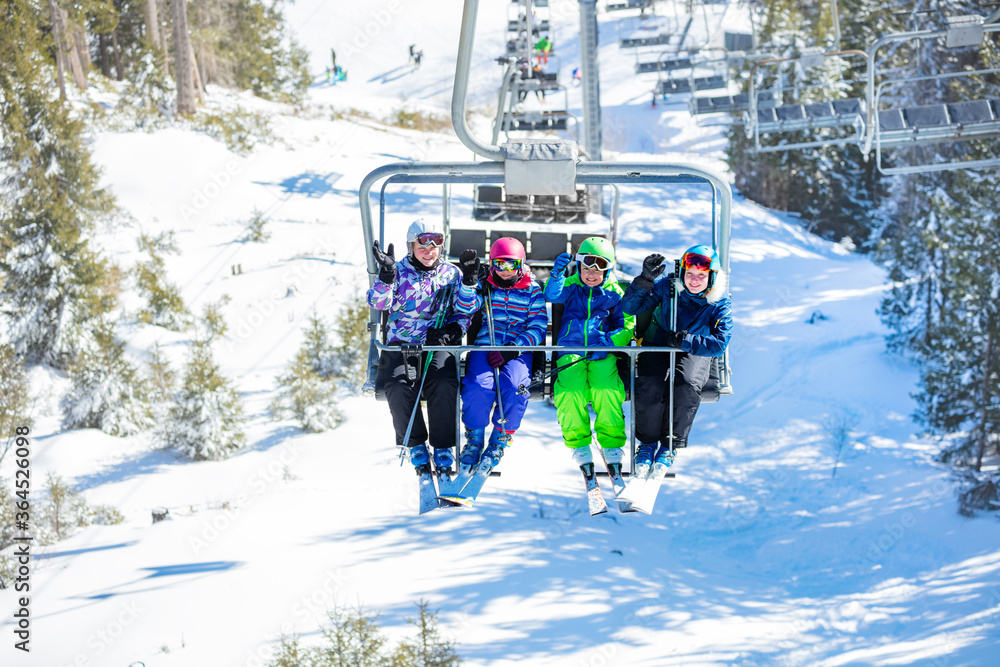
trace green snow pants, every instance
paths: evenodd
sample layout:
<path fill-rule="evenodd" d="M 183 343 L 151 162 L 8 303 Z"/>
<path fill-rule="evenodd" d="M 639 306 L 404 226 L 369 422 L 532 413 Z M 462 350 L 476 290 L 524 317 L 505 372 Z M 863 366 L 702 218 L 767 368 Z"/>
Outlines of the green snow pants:
<path fill-rule="evenodd" d="M 616 357 L 610 355 L 598 361 L 583 361 L 559 372 L 555 380 L 553 392 L 558 419 L 566 446 L 572 448 L 588 447 L 592 441 L 588 403 L 593 405 L 596 416 L 594 428 L 599 445 L 604 448 L 622 448 L 626 442 L 625 425 L 622 405 L 625 400 L 625 389 L 617 370 Z M 557 365 L 561 367 L 579 359 L 580 355 L 566 354 L 558 358 Z"/>

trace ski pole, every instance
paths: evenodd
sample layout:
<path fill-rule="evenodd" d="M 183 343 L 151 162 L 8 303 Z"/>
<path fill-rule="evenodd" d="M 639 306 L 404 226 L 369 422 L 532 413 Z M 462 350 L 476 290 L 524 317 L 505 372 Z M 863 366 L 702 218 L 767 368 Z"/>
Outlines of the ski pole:
<path fill-rule="evenodd" d="M 674 392 L 676 352 L 671 349 L 670 356 L 670 367 L 668 376 L 669 386 L 669 415 L 668 438 L 670 458 L 673 459 L 674 455 Z M 671 301 L 671 310 L 670 317 L 671 331 L 676 331 L 677 325 L 677 296 L 676 277 L 680 275 L 680 260 L 674 260 L 674 278 L 670 284 L 669 290 Z"/>
<path fill-rule="evenodd" d="M 491 313 L 492 309 L 492 301 L 488 285 L 485 289 L 484 297 L 486 306 L 486 315 L 491 347 L 495 345 L 495 332 Z M 493 369 L 495 384 L 495 388 L 497 399 L 498 410 L 500 414 L 499 422 L 502 431 L 506 432 L 505 428 L 506 420 L 503 407 L 502 398 L 499 386 L 499 369 L 495 367 Z"/>
<path fill-rule="evenodd" d="M 523 395 L 532 388 L 538 386 L 548 378 L 557 376 L 563 370 L 590 358 L 590 354 L 586 354 L 575 360 L 562 366 L 555 366 L 552 370 L 544 372 L 540 372 L 536 374 L 529 384 L 520 384 L 517 392 Z"/>
<path fill-rule="evenodd" d="M 417 411 L 420 409 L 420 399 L 426 378 L 433 356 L 433 352 L 427 354 L 421 379 L 414 404 L 403 439 L 403 447 L 408 446 L 409 438 Z M 450 303 L 450 297 L 453 293 L 454 289 L 454 284 L 449 284 L 443 288 L 438 292 L 432 305 L 443 302 Z M 443 325 L 447 315 L 448 307 L 446 306 L 438 311 L 434 324 L 435 328 L 439 328 Z M 437 297 L 441 297 L 440 301 Z"/>

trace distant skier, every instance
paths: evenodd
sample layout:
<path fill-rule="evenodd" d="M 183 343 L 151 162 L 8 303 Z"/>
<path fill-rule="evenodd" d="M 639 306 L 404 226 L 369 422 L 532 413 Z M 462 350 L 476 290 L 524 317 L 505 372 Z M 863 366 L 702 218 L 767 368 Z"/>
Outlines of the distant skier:
<path fill-rule="evenodd" d="M 547 64 L 549 55 L 553 45 L 548 36 L 544 36 L 534 44 L 534 48 L 538 62 Z"/>
<path fill-rule="evenodd" d="M 465 426 L 466 444 L 461 454 L 461 465 L 474 467 L 482 459 L 489 458 L 493 466 L 497 465 L 512 436 L 519 426 L 527 406 L 527 397 L 518 392 L 518 387 L 530 383 L 532 354 L 510 351 L 470 352 L 467 357 L 467 368 L 462 387 L 462 419 Z M 468 302 L 464 289 L 456 305 L 458 311 L 473 312 L 484 309 L 483 325 L 475 341 L 475 345 L 489 345 L 492 327 L 497 345 L 541 345 L 545 339 L 548 318 L 542 292 L 525 263 L 525 251 L 521 241 L 504 236 L 491 244 L 489 273 L 481 280 L 475 299 Z M 501 424 L 494 370 L 498 369 L 500 399 L 505 423 Z M 492 420 L 493 429 L 484 451 L 485 431 Z"/>
<path fill-rule="evenodd" d="M 443 259 L 444 233 L 439 223 L 417 219 L 409 227 L 407 234 L 407 256 L 396 262 L 392 243 L 383 251 L 376 240 L 372 250 L 379 268 L 378 278 L 368 292 L 369 307 L 389 312 L 386 344 L 459 345 L 472 317 L 457 310 L 455 306 L 460 296 L 474 301 L 478 258 L 464 272 L 473 276 L 463 283 L 463 271 Z M 381 354 L 379 371 L 385 379 L 385 391 L 396 435 L 396 444 L 409 448 L 409 457 L 419 475 L 430 471 L 431 457 L 426 444 L 429 438 L 435 465 L 439 470 L 451 468 L 454 464 L 455 428 L 455 405 L 459 394 L 455 355 L 441 351 L 433 354 L 424 385 L 423 396 L 427 402 L 429 433 L 418 404 L 417 390 L 427 354 L 404 356 L 403 352 L 385 351 Z M 434 329 L 433 325 L 440 309 L 446 310 L 443 326 Z M 402 442 L 412 413 L 414 417 L 409 442 Z"/>
<path fill-rule="evenodd" d="M 626 437 L 623 404 L 626 397 L 624 384 L 618 373 L 616 357 L 603 351 L 590 353 L 582 362 L 580 353 L 560 354 L 556 363 L 560 369 L 553 386 L 553 397 L 565 445 L 572 450 L 574 460 L 589 480 L 595 474 L 591 446 L 591 423 L 588 403 L 593 405 L 596 416 L 594 430 L 609 471 L 620 471 Z M 566 252 L 556 258 L 544 290 L 546 301 L 564 304 L 558 336 L 559 346 L 626 346 L 631 341 L 635 325 L 633 316 L 624 314 L 622 304 L 623 290 L 614 276 L 615 251 L 611 241 L 601 237 L 591 237 L 581 242 L 576 259 L 577 272 L 568 278 L 564 275 L 573 258 Z"/>
<path fill-rule="evenodd" d="M 690 247 L 682 256 L 680 276 L 669 275 L 657 281 L 665 269 L 662 254 L 651 254 L 644 260 L 642 272 L 625 291 L 622 304 L 625 314 L 637 315 L 655 308 L 651 322 L 643 337 L 642 345 L 678 348 L 674 386 L 673 445 L 675 449 L 686 447 L 690 431 L 700 404 L 702 391 L 709 378 L 712 357 L 722 357 L 729 343 L 732 332 L 731 300 L 727 295 L 728 280 L 715 250 L 705 244 Z M 667 466 L 672 462 L 669 443 L 668 390 L 669 353 L 645 353 L 638 356 L 634 400 L 636 408 L 635 432 L 639 443 L 635 458 L 636 475 L 642 477 L 654 461 Z M 676 331 L 670 328 L 669 281 L 675 281 L 678 302 Z"/>
<path fill-rule="evenodd" d="M 330 51 L 331 53 L 331 68 L 335 71 L 337 68 L 337 59 L 336 52 L 332 47 Z"/>

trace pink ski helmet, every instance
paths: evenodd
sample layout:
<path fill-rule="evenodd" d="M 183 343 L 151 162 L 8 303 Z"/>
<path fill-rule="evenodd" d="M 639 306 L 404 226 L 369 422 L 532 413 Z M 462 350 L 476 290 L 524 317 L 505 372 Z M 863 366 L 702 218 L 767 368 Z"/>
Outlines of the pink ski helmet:
<path fill-rule="evenodd" d="M 514 238 L 508 237 L 502 237 L 492 243 L 490 249 L 490 259 L 516 259 L 523 262 L 526 258 L 526 253 L 524 247 L 520 241 Z"/>

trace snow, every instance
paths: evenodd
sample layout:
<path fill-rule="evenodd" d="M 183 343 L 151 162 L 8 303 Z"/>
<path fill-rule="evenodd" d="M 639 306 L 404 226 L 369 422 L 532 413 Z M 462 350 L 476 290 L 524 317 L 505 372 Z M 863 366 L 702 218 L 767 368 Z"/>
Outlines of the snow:
<path fill-rule="evenodd" d="M 248 446 L 228 460 L 193 463 L 159 446 L 149 434 L 117 439 L 95 430 L 60 430 L 57 400 L 68 380 L 43 367 L 30 371 L 37 402 L 31 465 L 37 499 L 46 471 L 57 472 L 93 504 L 113 504 L 126 518 L 121 525 L 89 527 L 37 553 L 31 567 L 31 654 L 13 650 L 13 615 L 0 619 L 0 663 L 7 665 L 262 665 L 275 637 L 288 632 L 315 643 L 328 606 L 362 603 L 397 637 L 420 599 L 429 600 L 467 665 L 994 665 L 1000 629 L 1000 542 L 993 517 L 960 518 L 948 470 L 910 420 L 917 369 L 886 353 L 876 310 L 887 279 L 868 259 L 807 234 L 794 217 L 769 211 L 737 195 L 733 214 L 732 285 L 736 331 L 731 349 L 735 395 L 704 406 L 653 515 L 587 515 L 582 481 L 561 441 L 553 407 L 533 402 L 496 479 L 491 479 L 474 511 L 416 514 L 417 489 L 412 471 L 398 466 L 387 406 L 362 395 L 343 400 L 344 423 L 331 433 L 305 434 L 289 422 L 271 422 L 266 409 L 314 311 L 328 317 L 366 281 L 356 190 L 369 170 L 396 160 L 465 161 L 472 157 L 451 132 L 427 134 L 350 116 L 332 120 L 330 110 L 358 109 L 379 120 L 404 104 L 443 114 L 448 109 L 460 19 L 458 4 L 424 0 L 353 3 L 299 2 L 287 7 L 291 29 L 310 51 L 317 78 L 305 113 L 216 90 L 211 103 L 266 113 L 278 141 L 241 157 L 201 132 L 178 128 L 97 135 L 93 150 L 104 180 L 135 222 L 101 234 L 99 248 L 124 268 L 144 259 L 135 242 L 139 235 L 174 231 L 179 254 L 164 254 L 166 273 L 194 315 L 219 298 L 230 332 L 213 347 L 216 362 L 244 395 Z M 683 105 L 649 105 L 649 80 L 635 81 L 632 54 L 617 47 L 619 15 L 601 13 L 601 70 L 608 160 L 677 160 L 725 170 L 721 129 L 697 126 Z M 671 256 L 706 237 L 709 204 L 704 187 L 623 188 L 619 261 L 634 270 L 653 249 Z M 491 58 L 503 49 L 506 2 L 482 2 L 473 67 L 473 107 L 487 107 L 501 73 Z M 436 212 L 438 188 L 397 188 L 388 199 L 386 239 L 400 239 L 410 219 Z M 156 340 L 179 372 L 193 335 L 138 324 L 126 329 L 129 353 L 140 361 Z M 577 2 L 553 0 L 551 14 L 565 80 L 577 61 Z M 254 209 L 269 217 L 267 243 L 240 242 Z M 350 77 L 334 86 L 320 76 L 332 45 Z M 739 7 L 709 5 L 708 25 L 741 25 Z M 419 71 L 405 63 L 410 42 L 425 50 Z M 15 608 L 15 591 L 0 591 L 0 608 Z M 170 520 L 151 524 L 150 511 L 168 507 Z M 571 88 L 570 107 L 580 109 L 579 90 Z M 487 118 L 473 116 L 481 135 Z"/>

